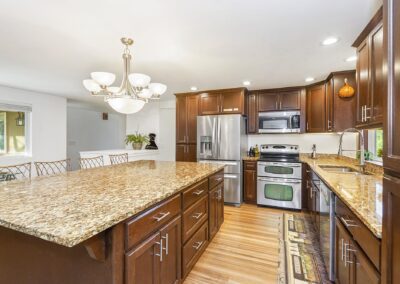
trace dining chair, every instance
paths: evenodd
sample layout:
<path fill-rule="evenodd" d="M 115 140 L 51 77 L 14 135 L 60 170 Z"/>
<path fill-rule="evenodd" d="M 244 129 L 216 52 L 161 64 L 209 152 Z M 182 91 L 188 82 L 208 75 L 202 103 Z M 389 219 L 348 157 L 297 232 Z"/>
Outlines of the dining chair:
<path fill-rule="evenodd" d="M 80 168 L 83 169 L 88 169 L 100 167 L 104 166 L 103 157 L 104 156 L 96 156 L 98 157 L 88 158 L 80 158 Z"/>
<path fill-rule="evenodd" d="M 35 162 L 36 171 L 38 176 L 53 175 L 57 174 L 64 173 L 71 170 L 70 159 L 66 159 L 64 160 L 55 161 L 43 162 Z"/>
<path fill-rule="evenodd" d="M 128 153 L 125 153 L 121 154 L 109 155 L 110 160 L 111 164 L 111 165 L 115 165 L 125 163 L 129 162 L 128 161 Z"/>
<path fill-rule="evenodd" d="M 27 178 L 30 179 L 31 177 L 31 163 L 29 162 L 30 163 L 25 163 L 16 165 L 4 166 L 0 166 L 0 181 L 7 181 L 17 179 L 23 179 Z"/>

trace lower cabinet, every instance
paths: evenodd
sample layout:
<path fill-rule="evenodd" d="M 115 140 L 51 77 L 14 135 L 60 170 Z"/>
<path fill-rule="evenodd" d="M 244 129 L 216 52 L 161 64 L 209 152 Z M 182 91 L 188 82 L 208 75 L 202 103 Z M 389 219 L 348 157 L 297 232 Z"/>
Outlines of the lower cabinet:
<path fill-rule="evenodd" d="M 243 194 L 243 198 L 244 202 L 249 203 L 253 203 L 253 204 L 257 203 L 257 162 L 255 161 L 244 161 L 243 166 L 243 185 L 244 189 Z"/>
<path fill-rule="evenodd" d="M 336 248 L 335 259 L 335 282 L 339 284 L 366 284 L 364 283 L 373 284 L 380 284 L 380 274 L 376 271 L 375 267 L 354 240 L 352 236 L 342 224 L 338 218 L 335 218 L 336 224 L 336 229 L 335 244 Z"/>
<path fill-rule="evenodd" d="M 213 188 L 209 193 L 209 239 L 211 240 L 215 235 L 218 231 L 224 220 L 224 191 L 223 183 L 222 183 Z"/>
<path fill-rule="evenodd" d="M 168 284 L 179 283 L 181 273 L 180 269 L 181 265 L 181 217 L 179 216 L 164 227 L 146 239 L 126 254 L 126 284 L 143 283 L 163 283 Z"/>

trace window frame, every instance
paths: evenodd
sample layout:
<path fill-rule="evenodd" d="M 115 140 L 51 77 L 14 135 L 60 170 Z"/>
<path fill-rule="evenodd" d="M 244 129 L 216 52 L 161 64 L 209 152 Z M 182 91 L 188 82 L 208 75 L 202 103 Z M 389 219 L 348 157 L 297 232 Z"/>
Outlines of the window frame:
<path fill-rule="evenodd" d="M 382 157 L 379 157 L 375 154 L 377 154 L 376 141 L 377 130 L 383 130 L 381 129 L 369 129 L 367 132 L 367 137 L 368 141 L 367 146 L 367 150 L 372 153 L 372 157 L 370 157 L 370 161 L 375 162 L 382 163 Z"/>

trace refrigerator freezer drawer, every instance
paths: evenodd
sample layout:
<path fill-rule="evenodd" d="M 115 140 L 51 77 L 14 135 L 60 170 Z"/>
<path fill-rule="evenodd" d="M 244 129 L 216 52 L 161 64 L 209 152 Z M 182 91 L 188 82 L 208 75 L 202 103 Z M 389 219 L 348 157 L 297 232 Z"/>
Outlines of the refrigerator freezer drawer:
<path fill-rule="evenodd" d="M 241 178 L 240 174 L 224 174 L 224 195 L 225 203 L 239 204 L 242 202 L 241 183 Z"/>

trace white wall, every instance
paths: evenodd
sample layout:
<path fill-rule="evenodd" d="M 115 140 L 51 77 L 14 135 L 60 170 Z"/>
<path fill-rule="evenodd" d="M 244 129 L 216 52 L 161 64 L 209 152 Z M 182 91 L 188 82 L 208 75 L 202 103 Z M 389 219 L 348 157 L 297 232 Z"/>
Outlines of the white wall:
<path fill-rule="evenodd" d="M 340 134 L 334 133 L 327 133 L 321 134 L 318 133 L 314 134 L 273 134 L 251 135 L 248 136 L 248 147 L 262 144 L 292 144 L 299 145 L 301 153 L 312 153 L 312 145 L 316 143 L 317 153 L 321 153 L 336 154 L 338 151 Z M 343 149 L 347 149 L 351 150 L 357 148 L 357 134 L 351 133 L 346 133 L 343 139 Z M 349 156 L 353 156 L 355 154 L 352 152 L 344 152 L 344 154 Z"/>
<path fill-rule="evenodd" d="M 78 104 L 68 104 L 67 113 L 67 137 L 68 141 L 67 150 L 67 155 L 71 160 L 73 170 L 74 169 L 78 169 L 79 153 L 81 151 L 106 150 L 119 149 L 125 149 L 125 144 L 124 142 L 126 130 L 126 115 L 111 113 L 108 114 L 108 120 L 102 120 L 102 110 L 89 108 L 88 106 L 81 106 Z"/>
<path fill-rule="evenodd" d="M 126 133 L 131 134 L 137 131 L 143 134 L 156 133 L 156 143 L 160 151 L 159 160 L 172 161 L 176 160 L 175 159 L 175 99 L 171 100 L 165 101 L 156 101 L 146 104 L 142 110 L 135 114 L 127 115 L 127 128 Z"/>
<path fill-rule="evenodd" d="M 31 135 L 31 156 L 0 156 L 0 165 L 9 165 L 32 161 L 48 161 L 66 159 L 66 114 L 67 102 L 66 98 L 8 87 L 0 86 L 0 101 L 5 103 L 30 105 L 32 106 Z M 35 169 L 31 172 L 35 175 Z"/>

